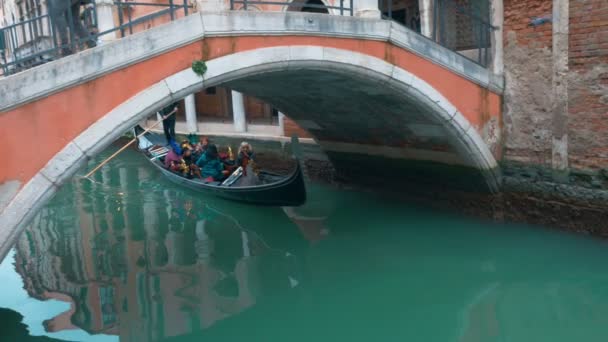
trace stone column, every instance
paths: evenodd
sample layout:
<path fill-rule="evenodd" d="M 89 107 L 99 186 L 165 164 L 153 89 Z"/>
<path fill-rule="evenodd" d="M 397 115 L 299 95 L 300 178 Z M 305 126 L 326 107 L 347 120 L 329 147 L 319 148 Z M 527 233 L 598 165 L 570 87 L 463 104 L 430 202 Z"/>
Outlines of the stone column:
<path fill-rule="evenodd" d="M 491 39 L 492 47 L 492 66 L 491 64 L 492 70 L 495 74 L 503 75 L 504 71 L 503 46 L 503 29 L 504 15 L 503 0 L 491 0 L 491 20 L 492 26 L 496 27 L 496 30 L 493 31 Z"/>
<path fill-rule="evenodd" d="M 284 121 L 285 115 L 281 112 L 279 112 L 278 115 L 278 121 L 282 137 L 283 136 L 285 136 L 285 132 Z"/>
<path fill-rule="evenodd" d="M 354 15 L 358 17 L 369 18 L 381 18 L 381 13 L 379 7 L 378 0 L 354 0 L 353 7 L 354 5 Z"/>
<path fill-rule="evenodd" d="M 420 0 L 418 1 L 420 17 L 421 25 L 421 34 L 427 37 L 431 38 L 433 34 L 432 29 L 433 31 L 433 19 L 434 15 L 433 10 L 433 0 Z"/>
<path fill-rule="evenodd" d="M 197 133 L 198 131 L 197 117 L 194 94 L 189 94 L 191 95 L 186 96 L 184 100 L 185 104 L 186 123 L 187 125 L 188 133 Z"/>
<path fill-rule="evenodd" d="M 568 87 L 569 31 L 569 4 L 568 0 L 553 0 L 553 17 L 552 36 L 553 40 L 552 51 L 553 68 L 552 87 L 553 102 L 552 119 L 552 167 L 554 171 L 554 178 L 559 181 L 563 181 L 567 180 L 569 163 L 568 158 Z"/>
<path fill-rule="evenodd" d="M 232 91 L 232 100 L 233 118 L 234 128 L 236 132 L 247 132 L 247 124 L 245 112 L 244 99 L 242 93 L 236 91 Z"/>
<path fill-rule="evenodd" d="M 95 0 L 96 4 L 97 20 L 98 28 L 99 32 L 103 32 L 111 29 L 116 26 L 114 22 L 113 11 L 113 0 Z M 108 33 L 99 38 L 104 42 L 111 41 L 116 39 L 116 31 Z"/>

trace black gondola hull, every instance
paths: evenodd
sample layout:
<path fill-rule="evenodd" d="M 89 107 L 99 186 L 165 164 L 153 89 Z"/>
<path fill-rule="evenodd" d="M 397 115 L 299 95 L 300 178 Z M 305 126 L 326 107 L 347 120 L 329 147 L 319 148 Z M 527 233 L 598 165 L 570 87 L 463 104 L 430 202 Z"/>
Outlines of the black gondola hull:
<path fill-rule="evenodd" d="M 303 205 L 306 201 L 306 189 L 300 163 L 296 158 L 296 168 L 291 174 L 276 182 L 252 186 L 220 186 L 203 183 L 199 181 L 186 178 L 171 171 L 165 168 L 162 162 L 158 159 L 152 160 L 145 150 L 140 150 L 146 159 L 167 178 L 175 184 L 191 189 L 195 191 L 212 195 L 229 200 L 259 205 L 276 206 L 298 206 Z M 150 137 L 155 134 L 149 133 Z"/>

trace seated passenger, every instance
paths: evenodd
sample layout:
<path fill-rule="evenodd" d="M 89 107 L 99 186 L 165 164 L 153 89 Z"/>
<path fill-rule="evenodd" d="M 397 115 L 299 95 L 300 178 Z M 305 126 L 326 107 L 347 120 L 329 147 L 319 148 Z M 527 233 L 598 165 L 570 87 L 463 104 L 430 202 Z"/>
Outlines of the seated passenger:
<path fill-rule="evenodd" d="M 193 148 L 193 158 L 194 160 L 198 160 L 206 150 L 209 144 L 209 139 L 206 137 L 202 137 L 204 138 L 201 138 L 200 142 L 194 145 Z"/>
<path fill-rule="evenodd" d="M 249 161 L 254 159 L 254 153 L 252 148 L 250 144 L 246 142 L 242 142 L 239 148 L 237 159 L 237 165 L 242 166 L 248 162 Z"/>
<path fill-rule="evenodd" d="M 213 180 L 218 181 L 222 180 L 228 171 L 224 169 L 223 165 L 219 157 L 216 145 L 210 144 L 204 154 L 197 160 L 196 165 L 201 168 L 201 173 L 202 177 L 206 179 L 209 178 Z"/>
<path fill-rule="evenodd" d="M 187 177 L 190 178 L 194 176 L 198 176 L 197 177 L 202 179 L 201 173 L 200 172 L 200 168 L 195 164 L 195 160 L 193 156 L 192 151 L 189 149 L 183 149 L 182 159 L 184 163 L 187 168 Z"/>
<path fill-rule="evenodd" d="M 170 142 L 171 147 L 172 147 L 164 158 L 164 166 L 169 169 L 170 169 L 173 163 L 179 162 L 182 158 L 181 153 L 182 155 L 182 151 L 180 147 L 172 140 Z"/>
<path fill-rule="evenodd" d="M 235 165 L 243 167 L 243 171 L 246 176 L 247 170 L 247 166 L 249 162 L 254 160 L 254 153 L 252 148 L 250 144 L 246 142 L 242 142 L 239 148 L 239 149 L 237 157 L 237 164 Z"/>

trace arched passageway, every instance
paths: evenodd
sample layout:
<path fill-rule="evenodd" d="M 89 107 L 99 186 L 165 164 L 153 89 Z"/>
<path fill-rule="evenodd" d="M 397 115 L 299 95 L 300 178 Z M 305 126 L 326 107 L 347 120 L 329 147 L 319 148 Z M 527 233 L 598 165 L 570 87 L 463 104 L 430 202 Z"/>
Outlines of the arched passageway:
<path fill-rule="evenodd" d="M 0 117 L 3 127 L 10 127 L 28 136 L 42 136 L 45 143 L 33 153 L 25 152 L 28 157 L 9 161 L 0 173 L 1 181 L 21 180 L 24 185 L 0 215 L 0 255 L 6 252 L 18 231 L 75 171 L 142 119 L 170 103 L 207 87 L 224 86 L 259 97 L 284 112 L 313 134 L 335 163 L 337 171 L 359 170 L 364 175 L 375 175 L 378 171 L 411 170 L 423 163 L 433 163 L 476 170 L 484 177 L 469 177 L 485 181 L 488 188 L 496 189 L 498 183 L 497 164 L 493 154 L 494 146 L 484 132 L 485 127 L 500 120 L 500 94 L 493 90 L 490 75 L 454 55 L 439 55 L 443 50 L 424 40 L 417 40 L 404 29 L 382 21 L 374 22 L 342 18 L 338 24 L 330 16 L 290 14 L 256 14 L 233 12 L 228 17 L 211 14 L 191 16 L 162 27 L 43 66 L 32 71 L 12 76 L 10 81 L 0 84 L 11 96 L 0 97 L 5 112 Z M 277 32 L 279 25 L 288 26 L 284 34 L 260 35 L 260 16 L 274 19 L 263 32 Z M 193 59 L 204 59 L 209 67 L 203 77 L 196 75 L 190 68 Z M 1 139 L 10 150 L 18 140 L 6 133 Z M 438 172 L 427 178 L 435 182 L 442 182 L 450 174 Z M 349 38 L 327 36 L 327 32 L 347 32 Z M 391 33 L 385 40 L 375 40 L 388 28 Z M 217 27 L 197 25 L 219 19 Z M 432 57 L 424 58 L 413 52 L 425 51 Z M 191 36 L 184 38 L 175 32 L 190 32 Z M 316 37 L 310 30 L 319 30 Z M 127 46 L 130 55 L 123 55 Z"/>

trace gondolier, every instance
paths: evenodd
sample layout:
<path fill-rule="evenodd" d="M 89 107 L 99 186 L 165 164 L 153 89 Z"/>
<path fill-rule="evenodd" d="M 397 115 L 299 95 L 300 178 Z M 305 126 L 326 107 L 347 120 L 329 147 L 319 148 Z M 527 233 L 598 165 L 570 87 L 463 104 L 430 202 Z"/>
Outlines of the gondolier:
<path fill-rule="evenodd" d="M 163 118 L 163 127 L 165 136 L 167 140 L 167 144 L 171 144 L 171 141 L 175 141 L 175 130 L 176 116 L 179 111 L 178 105 L 177 101 L 164 108 L 157 113 Z"/>

